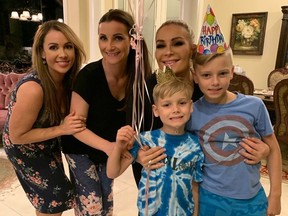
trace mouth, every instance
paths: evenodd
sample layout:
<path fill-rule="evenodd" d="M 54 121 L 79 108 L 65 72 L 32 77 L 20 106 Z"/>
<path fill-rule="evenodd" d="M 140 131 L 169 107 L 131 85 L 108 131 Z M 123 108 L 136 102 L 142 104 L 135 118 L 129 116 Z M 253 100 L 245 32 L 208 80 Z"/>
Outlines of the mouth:
<path fill-rule="evenodd" d="M 163 61 L 163 64 L 168 67 L 172 67 L 174 64 L 178 62 L 178 60 L 170 60 L 166 61 Z"/>
<path fill-rule="evenodd" d="M 208 89 L 209 92 L 213 93 L 217 93 L 221 91 L 222 89 L 223 88 L 219 88 L 215 89 Z"/>
<path fill-rule="evenodd" d="M 170 120 L 179 120 L 183 118 L 183 116 L 174 116 L 176 117 L 171 117 Z"/>
<path fill-rule="evenodd" d="M 118 55 L 119 53 L 120 52 L 116 52 L 110 53 L 106 52 L 107 56 L 112 57 L 114 57 Z"/>
<path fill-rule="evenodd" d="M 62 67 L 67 67 L 65 66 L 69 65 L 70 61 L 56 61 L 57 64 Z"/>

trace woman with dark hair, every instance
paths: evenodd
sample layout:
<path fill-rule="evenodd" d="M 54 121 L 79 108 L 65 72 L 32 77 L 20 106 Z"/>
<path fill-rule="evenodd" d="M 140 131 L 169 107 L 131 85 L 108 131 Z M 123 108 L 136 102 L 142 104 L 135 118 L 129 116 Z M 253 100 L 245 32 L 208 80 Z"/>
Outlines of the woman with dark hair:
<path fill-rule="evenodd" d="M 113 197 L 112 190 L 113 180 L 108 178 L 106 172 L 106 165 L 107 159 L 114 147 L 117 131 L 118 129 L 127 124 L 127 115 L 131 114 L 130 105 L 135 74 L 135 51 L 130 44 L 131 35 L 128 33 L 133 33 L 134 20 L 130 14 L 121 10 L 113 9 L 104 14 L 99 22 L 98 31 L 99 40 L 98 44 L 103 58 L 98 61 L 88 64 L 80 71 L 73 89 L 71 103 L 71 111 L 86 118 L 87 118 L 86 129 L 80 133 L 74 134 L 74 137 L 65 137 L 63 144 L 63 149 L 69 164 L 71 179 L 75 187 L 76 193 L 77 215 L 112 215 L 113 211 Z M 145 69 L 145 78 L 151 73 L 150 65 L 148 59 L 148 51 L 144 40 L 142 40 Z"/>

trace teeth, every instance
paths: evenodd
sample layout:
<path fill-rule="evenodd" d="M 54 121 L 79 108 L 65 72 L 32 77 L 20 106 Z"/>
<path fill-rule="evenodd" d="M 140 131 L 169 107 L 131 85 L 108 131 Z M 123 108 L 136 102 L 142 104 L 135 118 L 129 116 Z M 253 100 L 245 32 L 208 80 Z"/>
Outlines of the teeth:
<path fill-rule="evenodd" d="M 176 61 L 167 61 L 163 63 L 167 66 L 170 66 L 174 64 Z"/>
<path fill-rule="evenodd" d="M 60 61 L 62 62 L 58 62 L 58 64 L 63 66 L 64 65 L 65 66 L 69 64 L 69 62 L 65 61 Z"/>

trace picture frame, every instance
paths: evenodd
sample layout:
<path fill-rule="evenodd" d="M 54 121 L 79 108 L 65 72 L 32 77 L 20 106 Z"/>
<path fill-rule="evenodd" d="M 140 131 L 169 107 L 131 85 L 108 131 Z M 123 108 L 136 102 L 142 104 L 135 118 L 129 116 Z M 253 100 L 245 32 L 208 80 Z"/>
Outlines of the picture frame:
<path fill-rule="evenodd" d="M 257 13 L 242 13 L 232 14 L 232 19 L 230 39 L 230 44 L 233 54 L 240 55 L 263 55 L 263 50 L 265 35 L 268 12 L 259 12 Z"/>

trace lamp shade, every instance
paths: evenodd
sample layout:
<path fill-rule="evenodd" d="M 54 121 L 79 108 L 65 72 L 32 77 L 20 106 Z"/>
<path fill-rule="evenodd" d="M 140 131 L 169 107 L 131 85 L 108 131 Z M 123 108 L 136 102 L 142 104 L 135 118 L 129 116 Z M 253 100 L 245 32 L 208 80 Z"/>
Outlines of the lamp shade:
<path fill-rule="evenodd" d="M 19 15 L 17 11 L 12 11 L 11 14 L 11 18 L 15 19 L 19 19 Z"/>

